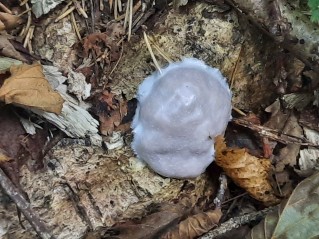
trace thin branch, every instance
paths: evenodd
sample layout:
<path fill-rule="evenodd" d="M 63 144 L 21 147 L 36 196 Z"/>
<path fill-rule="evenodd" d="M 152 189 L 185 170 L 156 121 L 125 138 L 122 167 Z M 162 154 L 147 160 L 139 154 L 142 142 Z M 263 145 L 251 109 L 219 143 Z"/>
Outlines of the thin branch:
<path fill-rule="evenodd" d="M 30 204 L 21 194 L 11 181 L 6 175 L 0 167 L 0 184 L 4 191 L 11 199 L 17 206 L 29 222 L 35 231 L 36 231 L 40 238 L 45 239 L 53 239 L 55 238 L 49 231 L 46 226 L 32 209 Z"/>
<path fill-rule="evenodd" d="M 268 213 L 274 210 L 275 210 L 276 207 L 270 207 L 272 208 L 267 208 L 263 210 L 256 212 L 255 212 L 232 218 L 224 223 L 223 223 L 217 228 L 212 230 L 200 237 L 198 238 L 201 239 L 212 239 L 218 236 L 220 236 L 231 230 L 238 228 L 243 225 L 250 223 L 250 222 L 263 219 L 266 215 Z"/>

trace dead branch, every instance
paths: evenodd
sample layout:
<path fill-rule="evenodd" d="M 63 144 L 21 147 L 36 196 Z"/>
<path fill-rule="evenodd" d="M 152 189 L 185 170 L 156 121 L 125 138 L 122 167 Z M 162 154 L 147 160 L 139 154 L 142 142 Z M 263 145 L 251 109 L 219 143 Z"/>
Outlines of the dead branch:
<path fill-rule="evenodd" d="M 275 141 L 280 142 L 284 144 L 296 144 L 305 146 L 309 146 L 313 147 L 318 148 L 319 146 L 307 141 L 305 138 L 302 138 L 287 134 L 278 132 L 277 130 L 269 128 L 264 126 L 253 124 L 253 123 L 243 119 L 236 118 L 231 121 L 236 124 L 250 129 L 256 132 L 260 135 Z"/>
<path fill-rule="evenodd" d="M 227 232 L 232 231 L 230 230 L 238 228 L 241 226 L 249 223 L 256 220 L 260 220 L 264 218 L 269 212 L 273 211 L 276 207 L 270 207 L 272 208 L 267 208 L 263 210 L 256 212 L 251 213 L 229 219 L 229 220 L 223 223 L 217 228 L 210 231 L 204 235 L 198 238 L 201 239 L 211 239 L 224 234 Z"/>
<path fill-rule="evenodd" d="M 54 239 L 55 237 L 51 235 L 51 234 L 44 223 L 41 220 L 38 216 L 32 209 L 29 202 L 25 199 L 19 191 L 14 185 L 11 181 L 6 175 L 0 167 L 0 184 L 4 191 L 11 199 L 16 204 L 19 209 L 24 215 L 34 229 L 36 231 L 40 238 L 45 239 Z"/>

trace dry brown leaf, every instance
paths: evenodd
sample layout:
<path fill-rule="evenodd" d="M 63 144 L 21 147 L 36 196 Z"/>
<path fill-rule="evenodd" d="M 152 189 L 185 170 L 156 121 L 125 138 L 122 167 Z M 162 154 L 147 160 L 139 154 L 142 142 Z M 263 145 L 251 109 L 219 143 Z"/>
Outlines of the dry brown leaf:
<path fill-rule="evenodd" d="M 28 62 L 28 61 L 24 56 L 19 53 L 11 43 L 8 38 L 11 36 L 5 35 L 0 35 L 0 55 L 6 56 L 11 58 L 19 60 L 23 62 Z"/>
<path fill-rule="evenodd" d="M 271 162 L 267 159 L 260 159 L 249 154 L 246 149 L 227 148 L 225 143 L 223 137 L 219 136 L 216 139 L 215 147 L 216 151 L 215 156 L 217 165 L 223 168 L 226 174 L 238 185 L 243 188 L 254 198 L 262 202 L 266 205 L 272 205 L 278 203 L 279 199 L 275 195 L 274 191 L 268 179 L 269 172 L 271 167 Z"/>
<path fill-rule="evenodd" d="M 222 215 L 222 213 L 220 209 L 216 209 L 210 211 L 199 213 L 186 219 L 179 224 L 178 227 L 169 232 L 164 236 L 163 235 L 162 239 L 189 239 L 196 238 L 201 235 L 216 227 L 217 227 L 219 221 Z"/>
<path fill-rule="evenodd" d="M 99 116 L 100 126 L 100 130 L 103 135 L 108 135 L 112 133 L 114 129 L 118 127 L 121 123 L 124 116 L 126 116 L 127 112 L 127 102 L 122 100 L 123 99 L 118 100 L 114 94 L 110 92 L 106 91 L 105 91 L 98 97 L 97 101 L 98 100 L 96 104 L 97 108 L 97 115 Z"/>
<path fill-rule="evenodd" d="M 12 29 L 16 27 L 24 21 L 19 17 L 20 16 L 9 14 L 10 13 L 0 12 L 0 22 L 2 22 L 4 26 L 4 29 L 1 29 L 1 24 L 0 27 L 0 31 L 3 30 L 8 30 Z"/>
<path fill-rule="evenodd" d="M 10 67 L 11 77 L 7 78 L 4 83 L 0 89 L 0 100 L 5 102 L 7 104 L 14 104 L 32 107 L 49 112 L 60 114 L 62 109 L 63 103 L 64 101 L 60 94 L 54 91 L 51 87 L 49 83 L 45 78 L 42 68 L 41 64 L 28 65 L 25 64 L 17 66 Z"/>
<path fill-rule="evenodd" d="M 7 155 L 7 154 L 4 150 L 0 148 L 0 164 L 3 164 L 1 163 L 9 161 L 12 159 L 8 156 Z"/>
<path fill-rule="evenodd" d="M 104 238 L 109 238 L 106 236 L 114 235 L 115 233 L 117 239 L 141 239 L 160 238 L 160 236 L 170 228 L 178 223 L 182 217 L 186 215 L 190 212 L 190 208 L 184 205 L 180 204 L 163 203 L 163 204 L 157 206 L 156 211 L 153 213 L 148 215 L 140 220 L 134 220 L 130 221 L 114 226 L 107 231 L 103 233 Z M 89 235 L 84 238 L 88 239 L 92 235 Z"/>

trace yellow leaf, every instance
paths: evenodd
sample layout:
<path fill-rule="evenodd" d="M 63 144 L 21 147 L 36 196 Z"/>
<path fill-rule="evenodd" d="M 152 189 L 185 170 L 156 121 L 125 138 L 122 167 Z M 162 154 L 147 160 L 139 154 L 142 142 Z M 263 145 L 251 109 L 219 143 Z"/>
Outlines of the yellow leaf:
<path fill-rule="evenodd" d="M 46 80 L 42 70 L 42 66 L 39 64 L 28 65 L 24 64 L 17 66 L 13 66 L 10 68 L 11 76 L 5 80 L 3 85 L 0 89 L 0 100 L 5 102 L 7 104 L 12 104 L 10 103 L 36 108 L 45 111 L 60 114 L 62 109 L 63 103 L 64 101 L 60 94 L 54 91 L 51 87 L 48 81 Z"/>
<path fill-rule="evenodd" d="M 219 136 L 215 138 L 215 144 L 216 154 L 215 152 L 216 164 L 221 167 L 222 167 L 226 174 L 238 185 L 243 188 L 254 198 L 262 202 L 266 205 L 270 205 L 278 203 L 279 199 L 275 195 L 274 191 L 268 179 L 268 177 L 271 167 L 271 162 L 267 159 L 260 159 L 256 157 L 249 154 L 246 149 L 227 148 L 225 143 L 223 137 Z"/>

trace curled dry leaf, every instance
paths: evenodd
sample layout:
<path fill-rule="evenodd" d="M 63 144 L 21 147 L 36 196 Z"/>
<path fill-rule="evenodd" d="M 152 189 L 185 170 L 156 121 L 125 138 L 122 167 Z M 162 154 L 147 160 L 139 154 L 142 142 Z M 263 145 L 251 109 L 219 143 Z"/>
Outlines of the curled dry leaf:
<path fill-rule="evenodd" d="M 220 136 L 216 137 L 215 145 L 216 151 L 215 156 L 217 165 L 223 168 L 227 175 L 238 185 L 243 188 L 254 198 L 262 202 L 266 205 L 272 205 L 278 203 L 279 199 L 275 195 L 274 191 L 268 179 L 269 172 L 271 167 L 271 162 L 267 159 L 260 159 L 253 156 L 248 153 L 246 149 L 227 148 L 223 138 Z"/>
<path fill-rule="evenodd" d="M 199 213 L 195 215 L 188 218 L 180 223 L 176 228 L 169 232 L 164 236 L 163 235 L 162 239 L 188 239 L 196 238 L 201 235 L 216 227 L 217 227 L 219 221 L 222 215 L 222 213 L 220 209 L 216 209 L 210 211 Z"/>
<path fill-rule="evenodd" d="M 5 102 L 7 104 L 15 104 L 38 109 L 53 113 L 60 114 L 62 109 L 63 103 L 64 101 L 60 94 L 54 91 L 51 87 L 49 83 L 44 76 L 42 66 L 39 64 L 29 65 L 23 64 L 25 65 L 14 66 L 10 67 L 11 77 L 7 78 L 4 83 L 0 89 L 0 100 Z"/>
<path fill-rule="evenodd" d="M 298 239 L 301 238 L 319 238 L 319 229 L 318 224 L 319 220 L 318 205 L 319 195 L 318 191 L 319 179 L 319 172 L 301 182 L 295 189 L 289 199 L 279 205 L 277 210 L 267 214 L 266 218 L 251 230 L 251 232 L 245 237 L 246 239 L 257 238 L 261 239 L 280 238 Z"/>

